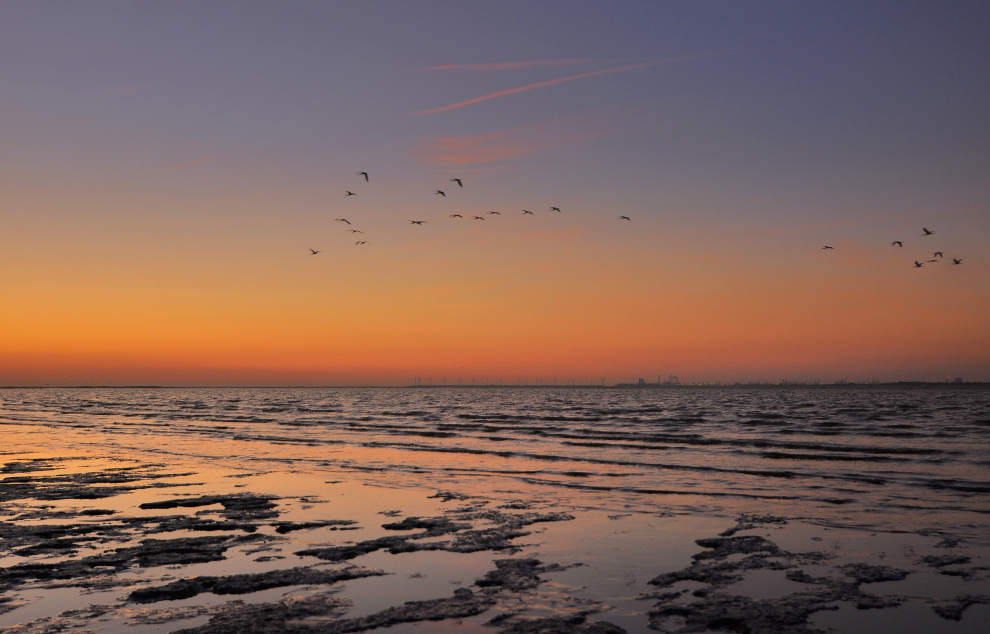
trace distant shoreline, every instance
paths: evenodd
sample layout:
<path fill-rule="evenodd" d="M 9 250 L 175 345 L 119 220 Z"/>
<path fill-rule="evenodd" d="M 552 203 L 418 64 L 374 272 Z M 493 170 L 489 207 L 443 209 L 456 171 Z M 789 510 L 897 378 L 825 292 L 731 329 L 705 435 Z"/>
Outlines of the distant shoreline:
<path fill-rule="evenodd" d="M 667 384 L 663 383 L 620 383 L 608 385 L 537 384 L 432 384 L 393 386 L 368 385 L 364 386 L 337 386 L 333 385 L 319 386 L 206 386 L 202 385 L 172 386 L 138 385 L 90 385 L 68 386 L 31 385 L 21 386 L 0 386 L 0 390 L 31 389 L 189 389 L 394 389 L 554 389 L 566 389 L 603 390 L 612 389 L 635 390 L 687 390 L 767 388 L 784 389 L 849 389 L 898 388 L 903 389 L 926 388 L 941 388 L 964 389 L 990 388 L 990 382 L 925 382 L 900 381 L 876 383 L 746 383 Z"/>

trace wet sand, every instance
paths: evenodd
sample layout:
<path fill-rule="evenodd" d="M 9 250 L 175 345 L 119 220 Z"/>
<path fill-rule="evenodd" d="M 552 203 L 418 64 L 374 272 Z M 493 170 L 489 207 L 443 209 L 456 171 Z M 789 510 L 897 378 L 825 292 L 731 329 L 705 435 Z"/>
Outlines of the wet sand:
<path fill-rule="evenodd" d="M 885 517 L 868 524 L 862 519 L 893 511 L 826 502 L 798 505 L 791 479 L 768 476 L 765 496 L 670 492 L 605 489 L 609 469 L 589 460 L 560 469 L 575 486 L 557 487 L 546 473 L 525 473 L 536 461 L 516 455 L 537 452 L 503 429 L 505 456 L 492 455 L 479 444 L 434 436 L 435 447 L 459 449 L 454 458 L 409 460 L 409 450 L 386 445 L 377 436 L 360 445 L 293 415 L 282 419 L 304 436 L 278 435 L 251 422 L 222 420 L 217 405 L 179 421 L 154 415 L 131 416 L 123 406 L 103 406 L 101 413 L 19 405 L 5 394 L 0 462 L 0 632 L 360 632 L 375 629 L 392 632 L 817 632 L 821 631 L 982 632 L 990 619 L 990 546 L 978 498 L 969 507 L 950 499 L 942 510 L 910 510 L 911 522 Z M 389 418 L 380 412 L 354 424 L 374 426 Z M 134 395 L 96 395 L 106 402 L 124 402 Z M 674 484 L 653 475 L 657 491 Z M 452 421 L 441 413 L 432 425 L 436 428 Z M 417 418 L 429 420 L 433 412 L 419 408 Z M 629 462 L 612 452 L 611 463 Z"/>

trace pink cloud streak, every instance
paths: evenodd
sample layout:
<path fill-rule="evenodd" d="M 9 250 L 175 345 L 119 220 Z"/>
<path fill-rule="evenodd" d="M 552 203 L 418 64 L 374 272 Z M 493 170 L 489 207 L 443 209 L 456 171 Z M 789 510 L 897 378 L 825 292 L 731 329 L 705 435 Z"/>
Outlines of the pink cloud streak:
<path fill-rule="evenodd" d="M 621 72 L 626 72 L 661 65 L 665 65 L 705 57 L 724 52 L 720 50 L 696 54 L 673 57 L 666 59 L 584 73 L 505 90 L 461 102 L 438 108 L 411 113 L 415 117 L 430 115 L 470 105 L 498 97 L 505 96 L 574 80 Z"/>
<path fill-rule="evenodd" d="M 607 135 L 608 124 L 601 121 L 595 115 L 581 115 L 562 119 L 540 122 L 482 134 L 432 137 L 424 139 L 416 150 L 416 157 L 421 164 L 433 165 L 445 168 L 464 168 L 468 166 L 511 161 L 555 147 L 570 145 Z"/>
<path fill-rule="evenodd" d="M 600 61 L 593 59 L 552 59 L 548 60 L 538 60 L 515 62 L 489 63 L 473 64 L 447 64 L 424 68 L 424 70 L 455 70 L 478 71 L 491 71 L 524 69 L 542 67 L 550 67 L 585 64 Z"/>

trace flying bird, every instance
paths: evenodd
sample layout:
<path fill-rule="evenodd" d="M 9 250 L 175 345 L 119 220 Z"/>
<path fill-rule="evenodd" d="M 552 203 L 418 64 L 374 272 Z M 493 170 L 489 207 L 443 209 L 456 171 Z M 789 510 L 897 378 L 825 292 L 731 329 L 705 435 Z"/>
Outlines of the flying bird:
<path fill-rule="evenodd" d="M 320 253 L 322 252 L 318 250 L 314 250 L 310 248 L 311 255 L 315 255 Z"/>
<path fill-rule="evenodd" d="M 916 268 L 920 268 L 923 267 L 923 263 L 919 262 L 920 261 L 915 261 L 915 263 L 914 263 Z"/>
<path fill-rule="evenodd" d="M 953 265 L 958 265 L 962 263 L 962 259 L 955 259 L 955 257 L 952 261 Z"/>
<path fill-rule="evenodd" d="M 822 249 L 834 249 L 834 247 L 825 245 L 826 246 L 822 246 Z"/>
<path fill-rule="evenodd" d="M 631 218 L 627 216 L 619 216 L 618 218 L 622 220 L 632 221 L 631 220 Z"/>
<path fill-rule="evenodd" d="M 440 190 L 436 190 L 435 193 L 440 195 L 444 197 L 446 197 L 446 195 L 444 191 Z"/>
<path fill-rule="evenodd" d="M 523 214 L 527 214 L 534 215 L 533 212 L 524 209 L 522 212 Z"/>
<path fill-rule="evenodd" d="M 350 221 L 345 218 L 339 218 L 334 220 L 347 223 L 349 225 L 351 224 Z"/>
<path fill-rule="evenodd" d="M 369 176 L 367 172 L 365 172 L 361 171 L 363 172 L 358 172 L 357 175 L 362 176 L 365 178 L 366 182 L 369 182 Z"/>
<path fill-rule="evenodd" d="M 356 196 L 356 194 L 355 193 L 348 190 L 344 190 L 346 191 L 345 197 L 348 196 Z"/>
<path fill-rule="evenodd" d="M 939 260 L 937 259 L 931 259 L 926 262 L 939 262 Z"/>
<path fill-rule="evenodd" d="M 487 214 L 492 215 L 500 215 L 500 212 L 496 211 L 488 211 Z"/>
<path fill-rule="evenodd" d="M 561 210 L 559 207 L 555 207 L 555 206 L 550 208 L 551 211 L 561 212 Z"/>
<path fill-rule="evenodd" d="M 461 187 L 463 187 L 462 179 L 458 178 L 452 178 L 451 177 L 450 182 L 455 182 Z"/>
<path fill-rule="evenodd" d="M 921 235 L 926 236 L 933 235 L 935 232 L 926 228 L 923 227 L 923 229 L 924 233 Z"/>
<path fill-rule="evenodd" d="M 425 223 L 427 221 L 417 220 L 410 220 L 410 223 L 416 225 L 421 225 Z"/>
<path fill-rule="evenodd" d="M 943 258 L 943 253 L 940 251 L 938 252 L 934 252 L 933 257 Z"/>
<path fill-rule="evenodd" d="M 359 241 L 354 244 L 359 245 L 367 244 L 367 241 Z"/>
<path fill-rule="evenodd" d="M 473 219 L 478 220 L 485 220 L 485 218 L 480 216 L 474 216 Z"/>
<path fill-rule="evenodd" d="M 452 214 L 448 217 L 453 218 L 462 218 L 464 217 L 460 214 Z"/>
<path fill-rule="evenodd" d="M 349 229 L 346 231 L 353 233 L 363 233 L 363 231 L 351 229 Z"/>
<path fill-rule="evenodd" d="M 903 245 L 902 241 L 895 241 L 890 245 L 894 246 L 903 247 Z"/>

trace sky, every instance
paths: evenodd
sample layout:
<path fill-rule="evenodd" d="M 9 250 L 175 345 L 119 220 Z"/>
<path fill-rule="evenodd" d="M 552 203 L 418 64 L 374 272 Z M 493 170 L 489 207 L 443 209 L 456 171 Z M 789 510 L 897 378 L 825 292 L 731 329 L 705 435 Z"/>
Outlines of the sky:
<path fill-rule="evenodd" d="M 990 379 L 990 4 L 983 2 L 567 2 L 3 2 L 0 9 L 0 385 L 406 385 L 412 383 L 613 383 L 675 374 L 688 382 Z"/>

